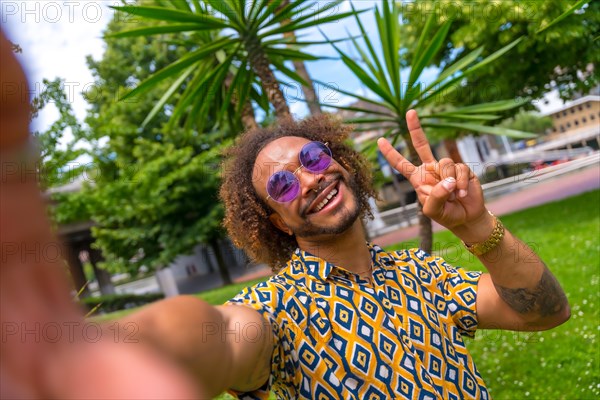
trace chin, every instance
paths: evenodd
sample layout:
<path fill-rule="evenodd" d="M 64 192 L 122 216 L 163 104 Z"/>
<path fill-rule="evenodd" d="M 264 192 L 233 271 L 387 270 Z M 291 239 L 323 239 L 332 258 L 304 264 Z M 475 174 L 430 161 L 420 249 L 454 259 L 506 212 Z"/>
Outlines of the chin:
<path fill-rule="evenodd" d="M 306 238 L 324 235 L 336 235 L 344 233 L 354 225 L 360 214 L 360 210 L 357 204 L 355 203 L 351 210 L 344 206 L 333 215 L 337 217 L 336 223 L 322 226 L 315 221 L 315 222 L 308 220 L 301 226 L 292 228 L 293 233 L 298 237 L 302 237 Z"/>

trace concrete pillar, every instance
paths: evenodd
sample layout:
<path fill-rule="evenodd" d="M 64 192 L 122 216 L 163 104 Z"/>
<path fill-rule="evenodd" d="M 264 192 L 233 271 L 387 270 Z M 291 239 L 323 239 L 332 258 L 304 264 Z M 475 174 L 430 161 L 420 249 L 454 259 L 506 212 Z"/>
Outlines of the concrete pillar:
<path fill-rule="evenodd" d="M 166 297 L 171 297 L 176 296 L 180 294 L 178 286 L 172 272 L 170 268 L 164 268 L 156 271 L 155 275 L 161 290 Z"/>

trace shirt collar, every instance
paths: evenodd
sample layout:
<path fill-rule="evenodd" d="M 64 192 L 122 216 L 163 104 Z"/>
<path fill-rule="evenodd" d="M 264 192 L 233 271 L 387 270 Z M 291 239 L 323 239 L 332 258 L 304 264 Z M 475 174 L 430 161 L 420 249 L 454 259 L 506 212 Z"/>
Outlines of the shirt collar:
<path fill-rule="evenodd" d="M 332 271 L 338 268 L 333 264 L 309 252 L 297 248 L 292 255 L 290 262 L 293 270 L 297 271 L 300 269 L 304 270 L 306 274 L 320 280 L 326 280 Z M 394 263 L 392 256 L 376 245 L 367 241 L 367 245 L 371 254 L 371 258 L 374 270 L 381 265 L 389 265 Z"/>

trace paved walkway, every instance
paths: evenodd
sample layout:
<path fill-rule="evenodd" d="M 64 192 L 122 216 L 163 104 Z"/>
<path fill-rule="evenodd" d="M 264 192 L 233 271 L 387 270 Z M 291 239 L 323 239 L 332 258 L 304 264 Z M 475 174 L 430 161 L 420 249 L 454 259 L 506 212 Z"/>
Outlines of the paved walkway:
<path fill-rule="evenodd" d="M 499 216 L 524 209 L 555 201 L 600 188 L 600 165 L 594 165 L 585 169 L 566 174 L 543 182 L 533 183 L 527 188 L 501 196 L 486 202 L 487 208 Z M 371 239 L 376 244 L 384 246 L 415 238 L 418 234 L 418 226 L 415 225 Z M 242 282 L 267 276 L 271 274 L 270 268 L 264 266 L 258 268 L 256 267 L 251 271 L 236 278 L 235 282 Z M 434 231 L 445 229 L 434 222 L 433 227 Z M 599 205 L 591 205 L 596 207 Z"/>

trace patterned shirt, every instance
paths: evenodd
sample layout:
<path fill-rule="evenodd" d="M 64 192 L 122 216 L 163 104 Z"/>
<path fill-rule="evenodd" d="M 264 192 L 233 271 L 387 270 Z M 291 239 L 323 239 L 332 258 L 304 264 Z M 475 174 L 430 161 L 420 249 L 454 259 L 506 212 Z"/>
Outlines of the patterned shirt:
<path fill-rule="evenodd" d="M 372 278 L 363 278 L 311 254 L 297 249 L 286 267 L 266 281 L 244 290 L 227 303 L 248 305 L 259 311 L 273 326 L 275 340 L 270 379 L 264 387 L 256 391 L 237 395 L 242 399 L 267 398 L 271 389 L 279 399 L 385 399 L 394 398 L 429 399 L 490 398 L 487 389 L 463 341 L 462 335 L 473 337 L 477 326 L 476 293 L 480 272 L 470 272 L 450 266 L 444 260 L 416 249 L 387 253 L 376 245 L 368 244 L 373 262 Z"/>

